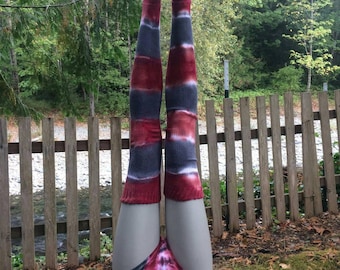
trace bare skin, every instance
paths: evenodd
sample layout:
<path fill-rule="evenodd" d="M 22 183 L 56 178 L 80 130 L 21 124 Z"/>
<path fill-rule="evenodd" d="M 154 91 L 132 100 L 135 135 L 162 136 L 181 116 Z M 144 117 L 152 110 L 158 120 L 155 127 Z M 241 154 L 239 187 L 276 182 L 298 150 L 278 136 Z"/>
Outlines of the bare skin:
<path fill-rule="evenodd" d="M 112 261 L 113 269 L 127 270 L 131 270 L 142 262 L 151 254 L 158 244 L 160 239 L 159 203 L 153 204 L 126 204 L 122 203 L 117 228 L 114 240 L 114 249 Z"/>

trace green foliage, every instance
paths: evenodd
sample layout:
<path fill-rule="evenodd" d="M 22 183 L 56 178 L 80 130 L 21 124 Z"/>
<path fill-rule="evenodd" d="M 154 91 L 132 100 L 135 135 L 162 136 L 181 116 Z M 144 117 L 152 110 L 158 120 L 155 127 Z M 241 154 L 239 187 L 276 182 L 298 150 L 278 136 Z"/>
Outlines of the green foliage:
<path fill-rule="evenodd" d="M 334 154 L 333 155 L 334 173 L 336 174 L 340 174 L 340 153 L 338 152 Z M 323 186 L 325 187 L 321 187 L 321 193 L 323 209 L 325 211 L 327 211 L 328 207 L 327 202 L 327 186 Z M 321 160 L 319 163 L 319 172 L 320 176 L 325 176 L 324 160 Z M 336 193 L 339 194 L 340 194 L 340 185 L 338 184 L 336 184 Z M 340 202 L 340 198 L 338 196 L 338 203 Z"/>
<path fill-rule="evenodd" d="M 301 81 L 303 74 L 303 70 L 290 65 L 290 66 L 283 67 L 273 74 L 272 78 L 272 86 L 274 90 L 279 92 L 282 93 L 290 91 L 293 92 L 297 91 L 301 91 Z"/>
<path fill-rule="evenodd" d="M 258 171 L 253 171 L 253 188 L 254 198 L 257 199 L 261 198 L 261 185 L 259 173 Z M 211 206 L 211 192 L 209 184 L 209 181 L 203 181 L 202 185 L 204 194 L 204 202 L 206 207 Z M 238 200 L 244 200 L 244 194 L 245 192 L 244 183 L 242 179 L 242 173 L 238 175 L 237 188 Z M 227 191 L 226 184 L 224 178 L 220 182 L 221 204 L 224 205 L 227 201 Z M 273 195 L 275 194 L 274 172 L 271 169 L 269 172 L 269 176 L 270 194 Z M 288 182 L 284 181 L 284 177 L 281 178 L 284 183 L 284 191 L 287 195 L 288 191 L 289 193 Z M 303 183 L 298 183 L 298 192 L 303 191 Z M 276 215 L 276 208 L 273 206 L 272 211 L 273 219 Z M 245 217 L 245 213 L 240 213 L 241 217 Z M 289 216 L 289 213 L 286 214 Z M 339 163 L 340 165 L 340 160 Z"/>
<path fill-rule="evenodd" d="M 97 108 L 97 112 L 101 114 L 102 115 L 111 115 L 123 117 L 129 114 L 129 99 L 128 92 L 118 91 L 110 91 L 112 92 L 103 93 L 99 93 L 99 100 Z"/>
<path fill-rule="evenodd" d="M 334 169 L 334 173 L 336 174 L 340 174 L 340 153 L 338 152 L 334 154 L 333 155 Z M 319 168 L 320 176 L 325 176 L 324 167 L 324 160 L 321 160 L 319 163 Z"/>
<path fill-rule="evenodd" d="M 105 259 L 107 255 L 112 253 L 113 249 L 112 240 L 111 236 L 108 235 L 104 233 L 100 233 L 100 247 L 101 253 Z M 23 269 L 23 255 L 21 251 L 22 250 L 18 250 L 17 249 L 16 254 L 12 254 L 11 260 L 12 262 L 12 267 L 14 270 L 18 270 Z M 83 239 L 80 243 L 81 248 L 80 248 L 79 252 L 80 256 L 81 256 L 87 259 L 89 258 L 90 254 L 89 240 L 87 239 Z M 66 263 L 67 261 L 67 254 L 65 253 L 59 253 L 57 259 L 58 263 Z M 39 265 L 43 267 L 45 263 L 45 256 L 38 256 L 34 259 Z"/>
<path fill-rule="evenodd" d="M 226 0 L 214 2 L 214 4 L 207 4 L 207 0 L 199 0 L 192 3 L 193 26 L 195 46 L 200 94 L 202 99 L 207 98 L 215 98 L 224 95 L 224 75 L 223 64 L 225 59 L 233 59 L 240 52 L 236 49 L 242 46 L 233 31 L 233 27 L 231 23 L 236 17 L 235 1 L 226 1 Z"/>
<path fill-rule="evenodd" d="M 126 0 L 108 1 L 89 1 L 87 5 L 81 1 L 57 7 L 52 5 L 60 2 L 53 0 L 44 8 L 10 8 L 0 7 L 0 89 L 0 113 L 7 115 L 24 115 L 34 113 L 34 102 L 37 101 L 67 115 L 84 116 L 89 113 L 89 100 L 94 98 L 97 113 L 127 116 L 130 69 L 135 49 L 141 10 L 141 1 Z M 329 80 L 330 88 L 339 89 L 340 63 L 339 36 L 339 0 L 314 1 L 314 17 L 312 28 L 308 17 L 310 9 L 309 1 L 254 0 L 250 1 L 238 0 L 210 2 L 206 0 L 192 1 L 192 14 L 199 87 L 199 100 L 202 105 L 207 98 L 221 101 L 224 96 L 224 77 L 223 62 L 228 58 L 230 65 L 230 91 L 260 91 L 265 88 L 274 87 L 274 91 L 298 90 L 298 76 L 287 66 L 291 59 L 297 66 L 313 68 L 314 84 Z M 169 45 L 171 21 L 171 2 L 162 2 L 161 35 L 161 47 L 163 63 L 165 69 Z M 27 1 L 12 0 L 11 5 L 47 5 L 43 0 Z M 313 55 L 304 53 L 313 35 Z M 7 82 L 5 88 L 2 81 Z"/>
<path fill-rule="evenodd" d="M 91 2 L 86 7 L 80 2 L 58 7 L 50 6 L 46 9 L 38 8 L 0 8 L 1 17 L 0 24 L 7 27 L 0 28 L 0 37 L 2 41 L 0 45 L 0 72 L 8 83 L 10 89 L 16 89 L 12 84 L 12 72 L 18 73 L 20 89 L 15 94 L 17 99 L 24 100 L 31 99 L 48 101 L 51 107 L 62 111 L 66 115 L 78 115 L 83 113 L 81 102 L 87 107 L 89 97 L 91 92 L 98 96 L 99 91 L 104 91 L 104 93 L 127 90 L 130 65 L 131 51 L 133 47 L 131 40 L 138 28 L 140 9 L 140 3 L 135 1 L 125 1 L 121 0 L 112 2 L 101 1 Z M 17 114 L 7 102 L 4 107 L 7 113 Z M 9 57 L 11 51 L 17 58 L 19 65 L 14 64 Z M 12 1 L 12 5 L 23 5 L 17 1 Z M 37 4 L 44 5 L 36 0 L 32 5 Z"/>
<path fill-rule="evenodd" d="M 331 48 L 336 40 L 334 41 L 331 33 L 334 22 L 332 18 L 328 16 L 322 16 L 324 10 L 332 6 L 332 0 L 318 1 L 308 0 L 298 1 L 292 0 L 283 8 L 287 21 L 291 28 L 291 34 L 284 34 L 283 36 L 295 42 L 300 47 L 297 49 L 291 49 L 291 63 L 306 68 L 308 71 L 307 90 L 310 91 L 312 74 L 312 70 L 324 78 L 324 81 L 328 81 L 330 76 L 339 71 L 340 67 L 336 65 L 332 62 L 333 56 Z"/>
<path fill-rule="evenodd" d="M 230 63 L 231 68 L 230 73 L 230 80 L 232 84 L 232 90 L 245 91 L 249 90 L 256 91 L 265 85 L 267 80 L 269 76 L 263 71 L 265 64 L 260 58 L 256 58 L 252 53 L 250 49 L 244 48 L 238 52 L 232 59 Z M 239 46 L 244 46 L 244 42 L 240 42 Z M 239 49 L 235 49 L 236 52 Z"/>
<path fill-rule="evenodd" d="M 203 180 L 202 185 L 204 196 L 204 200 L 205 206 L 211 206 L 211 192 L 210 188 L 209 181 L 204 181 Z M 221 204 L 224 204 L 226 201 L 227 196 L 226 191 L 226 185 L 225 180 L 222 180 L 218 183 L 220 184 L 221 200 Z"/>
<path fill-rule="evenodd" d="M 208 181 L 203 181 L 202 186 L 203 188 L 205 205 L 210 207 L 211 203 L 211 193 L 209 183 Z M 254 181 L 253 179 L 254 186 L 253 191 L 254 189 L 254 197 L 256 198 L 260 198 L 261 193 L 260 186 L 260 182 L 258 173 L 254 173 Z M 227 193 L 225 180 L 221 180 L 220 182 L 221 202 L 222 204 L 226 203 L 227 199 Z M 242 200 L 244 199 L 244 185 L 243 181 L 238 181 L 237 187 L 237 191 L 239 199 Z M 274 183 L 272 179 L 271 178 L 270 184 L 271 194 L 275 193 L 274 192 Z"/>
<path fill-rule="evenodd" d="M 327 249 L 311 246 L 312 247 L 300 247 L 299 252 L 286 252 L 283 254 L 279 252 L 266 254 L 259 252 L 257 252 L 248 258 L 237 260 L 226 260 L 218 264 L 215 269 L 251 270 L 266 270 L 271 269 L 275 270 L 284 269 L 291 269 L 295 270 L 298 269 L 305 270 L 314 269 L 331 270 L 338 269 L 340 264 L 338 251 L 331 248 Z"/>
<path fill-rule="evenodd" d="M 249 97 L 250 101 L 250 104 L 254 103 L 257 96 L 268 96 L 276 93 L 275 92 L 273 89 L 255 88 L 257 89 L 251 90 L 252 89 L 240 91 L 232 91 L 231 94 L 231 98 L 238 100 L 241 98 L 245 97 Z"/>
<path fill-rule="evenodd" d="M 100 250 L 102 255 L 107 255 L 112 253 L 113 249 L 112 241 L 112 237 L 104 233 L 100 233 Z M 79 251 L 80 255 L 81 256 L 87 259 L 88 258 L 90 257 L 90 249 L 89 240 L 87 239 L 83 239 L 80 243 L 80 247 L 81 247 Z"/>
<path fill-rule="evenodd" d="M 16 255 L 12 255 L 11 260 L 12 261 L 12 265 L 13 269 L 22 269 L 23 267 L 23 255 L 24 254 L 20 253 Z"/>

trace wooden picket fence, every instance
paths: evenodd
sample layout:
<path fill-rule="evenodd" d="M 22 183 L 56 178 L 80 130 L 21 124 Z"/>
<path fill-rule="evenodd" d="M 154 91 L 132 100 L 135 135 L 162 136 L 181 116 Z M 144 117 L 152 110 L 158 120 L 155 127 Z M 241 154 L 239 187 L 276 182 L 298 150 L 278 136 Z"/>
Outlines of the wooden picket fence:
<path fill-rule="evenodd" d="M 215 106 L 213 101 L 206 101 L 206 113 L 207 135 L 197 135 L 197 154 L 199 169 L 201 173 L 200 156 L 200 145 L 208 145 L 210 198 L 211 207 L 207 208 L 207 214 L 212 220 L 212 233 L 216 236 L 221 236 L 224 230 L 237 231 L 240 227 L 240 214 L 245 212 L 245 222 L 248 229 L 254 228 L 257 222 L 255 209 L 260 210 L 262 226 L 269 227 L 272 223 L 272 208 L 276 207 L 277 219 L 282 223 L 288 218 L 293 221 L 299 220 L 302 208 L 306 217 L 317 216 L 323 212 L 321 187 L 327 188 L 327 210 L 332 213 L 338 213 L 336 185 L 340 183 L 338 176 L 334 174 L 332 146 L 334 142 L 331 137 L 330 118 L 336 118 L 338 141 L 340 143 L 340 91 L 334 91 L 335 109 L 329 109 L 329 94 L 321 91 L 318 96 L 319 104 L 319 111 L 313 111 L 312 97 L 310 93 L 301 93 L 301 115 L 295 115 L 292 93 L 284 93 L 283 109 L 279 104 L 279 95 L 269 96 L 269 106 L 265 96 L 256 97 L 256 109 L 257 129 L 251 129 L 250 97 L 241 98 L 237 109 L 232 99 L 224 99 L 223 106 L 224 132 L 217 133 Z M 88 140 L 76 141 L 76 119 L 67 117 L 64 122 L 65 134 L 65 141 L 54 141 L 54 120 L 50 118 L 42 119 L 42 141 L 31 141 L 31 118 L 22 118 L 18 119 L 19 143 L 8 143 L 7 119 L 0 117 L 0 251 L 1 257 L 0 270 L 11 269 L 11 238 L 22 238 L 23 269 L 35 269 L 35 253 L 34 238 L 39 235 L 45 235 L 46 251 L 46 269 L 57 269 L 57 233 L 67 233 L 67 255 L 68 265 L 78 265 L 79 257 L 78 232 L 82 230 L 90 230 L 90 260 L 100 258 L 100 232 L 102 228 L 111 227 L 115 231 L 120 205 L 119 199 L 122 192 L 122 149 L 129 149 L 129 139 L 122 139 L 120 118 L 111 118 L 111 138 L 104 140 L 99 140 L 99 119 L 90 117 L 88 121 Z M 9 155 L 19 154 L 21 190 L 22 224 L 21 228 L 11 228 L 9 180 Z M 32 184 L 32 153 L 43 153 L 44 188 L 45 206 L 44 211 L 45 221 L 44 225 L 35 225 L 33 219 L 34 214 Z M 112 218 L 100 218 L 99 150 L 111 151 Z M 88 220 L 78 220 L 77 181 L 77 151 L 88 151 L 89 167 L 89 194 L 90 208 Z M 58 222 L 56 217 L 55 152 L 65 152 L 66 174 L 66 222 Z M 295 134 L 302 134 L 303 162 L 303 193 L 298 192 Z M 259 148 L 258 160 L 261 198 L 254 198 L 254 190 L 252 140 L 257 140 Z M 320 120 L 325 177 L 320 177 L 316 148 L 314 123 Z M 238 193 L 239 179 L 236 168 L 235 145 L 237 141 L 242 141 L 242 172 L 244 191 L 244 200 L 239 200 Z M 218 143 L 224 143 L 226 168 L 223 172 L 219 171 L 219 164 Z M 223 174 L 227 187 L 227 201 L 221 204 L 220 183 Z M 289 192 L 285 193 L 282 167 L 286 168 Z M 235 111 L 239 111 L 240 123 L 240 130 L 235 130 Z M 272 168 L 269 164 L 269 155 L 268 140 L 271 140 Z M 270 177 L 273 177 L 275 196 L 270 193 Z M 301 117 L 301 124 L 294 124 L 294 117 Z M 284 115 L 285 124 L 281 127 L 280 118 Z M 282 161 L 285 153 L 287 164 Z M 286 142 L 283 152 L 283 138 Z M 225 216 L 227 228 L 223 225 Z M 274 173 L 270 176 L 271 168 Z M 288 210 L 289 217 L 285 216 Z"/>

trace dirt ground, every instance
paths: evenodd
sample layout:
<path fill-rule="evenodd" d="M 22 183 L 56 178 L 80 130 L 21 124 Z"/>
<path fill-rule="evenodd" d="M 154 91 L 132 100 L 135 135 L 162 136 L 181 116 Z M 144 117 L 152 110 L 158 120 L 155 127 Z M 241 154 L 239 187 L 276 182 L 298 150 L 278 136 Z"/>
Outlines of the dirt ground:
<path fill-rule="evenodd" d="M 240 233 L 230 234 L 226 231 L 221 238 L 212 238 L 214 265 L 216 269 L 233 269 L 231 268 L 219 268 L 218 265 L 222 265 L 229 260 L 229 264 L 234 261 L 246 265 L 256 264 L 259 254 L 269 254 L 272 259 L 285 257 L 289 255 L 312 249 L 321 250 L 328 249 L 336 251 L 340 251 L 340 215 L 333 215 L 326 213 L 319 217 L 315 217 L 307 219 L 303 218 L 295 222 L 288 221 L 281 224 L 273 224 L 270 228 L 266 229 L 258 225 L 254 230 L 246 230 L 245 224 L 241 224 Z"/>
<path fill-rule="evenodd" d="M 321 217 L 303 218 L 295 222 L 288 221 L 281 224 L 275 224 L 265 230 L 259 223 L 255 229 L 247 230 L 245 224 L 241 224 L 239 233 L 228 233 L 226 230 L 221 237 L 212 237 L 212 244 L 214 269 L 233 269 L 232 265 L 251 265 L 256 264 L 260 254 L 269 254 L 269 260 L 273 260 L 293 254 L 297 254 L 307 250 L 315 249 L 318 250 L 332 250 L 327 253 L 328 259 L 339 255 L 340 247 L 340 214 L 336 215 L 325 213 Z M 60 265 L 60 270 L 89 269 L 111 269 L 111 259 L 107 258 L 104 262 L 87 262 L 77 267 L 71 268 Z M 281 264 L 279 269 L 290 269 Z M 337 258 L 339 263 L 339 268 L 335 269 L 340 269 L 340 258 Z M 314 256 L 311 252 L 309 256 Z"/>

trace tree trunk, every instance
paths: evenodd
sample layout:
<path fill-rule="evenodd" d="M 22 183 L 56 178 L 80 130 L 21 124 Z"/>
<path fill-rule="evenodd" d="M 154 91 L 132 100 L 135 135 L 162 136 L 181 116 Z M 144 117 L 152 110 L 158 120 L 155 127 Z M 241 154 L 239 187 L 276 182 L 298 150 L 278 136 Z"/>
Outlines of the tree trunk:
<path fill-rule="evenodd" d="M 109 10 L 109 5 L 107 1 L 105 1 L 105 30 L 108 31 L 109 29 L 109 15 L 108 8 Z"/>
<path fill-rule="evenodd" d="M 85 11 L 86 22 L 84 26 L 85 39 L 88 45 L 88 49 L 91 50 L 91 45 L 90 26 L 90 22 L 89 3 L 90 5 L 89 0 L 86 0 L 85 3 Z M 89 93 L 89 96 L 90 116 L 93 117 L 95 116 L 95 103 L 94 92 L 92 91 L 92 87 L 86 86 L 89 88 L 85 90 Z M 90 68 L 90 81 L 91 85 L 93 83 L 92 78 L 92 72 Z"/>
<path fill-rule="evenodd" d="M 90 109 L 90 117 L 94 117 L 95 115 L 95 100 L 94 93 L 92 91 L 89 93 Z"/>
<path fill-rule="evenodd" d="M 312 70 L 311 63 L 310 64 L 306 63 L 309 65 L 307 69 L 308 69 L 307 84 L 307 92 L 309 92 L 311 91 L 312 75 Z M 313 11 L 314 0 L 311 0 L 311 10 L 310 14 L 311 18 L 311 25 L 310 27 L 312 31 L 314 28 L 314 9 Z M 311 36 L 309 42 L 309 53 L 311 58 L 311 62 L 313 61 L 313 36 Z"/>
<path fill-rule="evenodd" d="M 127 28 L 127 33 L 128 47 L 129 63 L 130 75 L 132 71 L 132 48 L 131 44 L 130 29 L 129 21 L 127 20 L 128 27 Z M 127 15 L 129 15 L 129 3 L 127 3 Z"/>
<path fill-rule="evenodd" d="M 307 92 L 310 92 L 311 90 L 312 73 L 312 69 L 310 68 L 306 69 L 308 70 L 307 79 Z"/>
<path fill-rule="evenodd" d="M 10 42 L 10 51 L 9 51 L 11 70 L 11 87 L 16 91 L 14 92 L 18 94 L 20 92 L 19 85 L 19 78 L 18 69 L 17 58 L 15 50 L 14 39 L 12 32 L 13 27 L 12 25 L 12 21 L 11 14 L 9 14 L 8 17 L 7 21 L 8 25 L 8 28 L 10 32 L 9 36 Z M 10 0 L 7 0 L 7 4 L 10 5 Z"/>
<path fill-rule="evenodd" d="M 340 6 L 340 1 L 335 0 L 333 4 L 334 10 L 337 11 L 335 14 L 337 17 L 335 24 L 335 28 L 333 38 L 334 42 L 332 51 L 331 53 L 333 58 L 332 59 L 332 64 L 336 65 L 335 64 L 336 57 L 337 51 L 337 42 L 339 42 L 340 28 L 339 29 L 340 23 L 339 24 Z"/>

